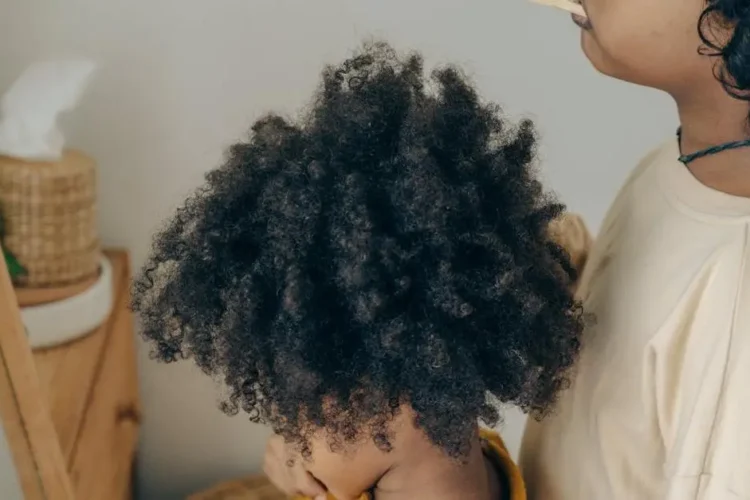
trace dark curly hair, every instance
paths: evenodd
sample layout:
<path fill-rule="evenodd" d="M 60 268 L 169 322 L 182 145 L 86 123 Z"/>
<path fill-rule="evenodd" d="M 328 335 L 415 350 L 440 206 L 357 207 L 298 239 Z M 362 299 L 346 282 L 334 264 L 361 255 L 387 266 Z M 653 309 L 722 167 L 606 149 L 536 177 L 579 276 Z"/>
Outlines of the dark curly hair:
<path fill-rule="evenodd" d="M 727 92 L 735 98 L 746 101 L 750 101 L 750 0 L 708 0 L 706 7 L 703 11 L 699 21 L 698 28 L 701 39 L 704 45 L 699 51 L 704 55 L 717 58 L 718 63 L 715 67 L 715 76 L 722 84 Z M 728 38 L 725 34 L 727 29 L 731 34 Z M 750 115 L 748 119 L 750 124 Z"/>
<path fill-rule="evenodd" d="M 231 146 L 225 164 L 206 175 L 206 184 L 190 197 L 155 240 L 151 256 L 134 284 L 133 307 L 141 316 L 143 336 L 154 344 L 154 357 L 165 362 L 190 357 L 208 374 L 221 377 L 231 391 L 222 407 L 229 415 L 244 409 L 252 421 L 271 424 L 276 432 L 308 451 L 312 431 L 325 429 L 333 447 L 367 436 L 383 449 L 389 449 L 389 424 L 405 403 L 417 414 L 415 425 L 452 457 L 466 453 L 479 418 L 492 425 L 499 421 L 498 403 L 512 403 L 538 417 L 548 412 L 577 354 L 584 321 L 580 306 L 568 290 L 574 271 L 565 252 L 547 235 L 547 226 L 564 208 L 545 192 L 534 174 L 535 135 L 530 121 L 509 126 L 496 105 L 483 103 L 459 70 L 448 66 L 425 78 L 420 55 L 401 56 L 385 44 L 375 42 L 342 64 L 324 69 L 321 86 L 303 117 L 293 122 L 273 114 L 254 123 L 249 140 Z"/>

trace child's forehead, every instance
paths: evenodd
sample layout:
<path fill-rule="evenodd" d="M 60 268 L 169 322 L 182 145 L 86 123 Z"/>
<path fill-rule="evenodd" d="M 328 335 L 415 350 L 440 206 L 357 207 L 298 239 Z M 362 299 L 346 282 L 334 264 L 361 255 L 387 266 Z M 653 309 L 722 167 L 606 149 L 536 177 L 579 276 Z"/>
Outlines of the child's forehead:
<path fill-rule="evenodd" d="M 323 437 L 312 439 L 310 443 L 312 454 L 306 465 L 306 469 L 332 493 L 338 498 L 356 498 L 364 491 L 368 490 L 388 468 L 386 461 L 392 458 L 385 455 L 372 444 L 367 442 L 358 443 L 343 449 L 332 450 L 328 443 Z"/>
<path fill-rule="evenodd" d="M 309 440 L 310 457 L 306 464 L 306 468 L 312 475 L 326 486 L 335 485 L 337 491 L 332 491 L 337 498 L 358 498 L 360 493 L 367 490 L 402 457 L 409 444 L 417 439 L 426 440 L 425 436 L 412 424 L 413 413 L 406 407 L 388 426 L 390 449 L 387 451 L 378 446 L 370 434 L 370 428 L 365 426 L 357 439 L 349 441 L 344 436 L 332 435 L 326 430 L 318 430 Z"/>

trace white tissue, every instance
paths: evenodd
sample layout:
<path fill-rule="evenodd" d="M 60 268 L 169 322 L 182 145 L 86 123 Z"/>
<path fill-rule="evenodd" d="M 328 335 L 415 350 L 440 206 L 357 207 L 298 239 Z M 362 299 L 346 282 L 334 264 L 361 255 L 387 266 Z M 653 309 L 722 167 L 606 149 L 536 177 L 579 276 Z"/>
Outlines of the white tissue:
<path fill-rule="evenodd" d="M 0 154 L 27 160 L 53 161 L 61 159 L 65 142 L 57 122 L 59 114 L 75 107 L 93 74 L 95 67 L 93 62 L 86 60 L 73 60 L 69 61 L 54 61 L 37 63 L 28 67 L 5 94 L 0 102 Z"/>

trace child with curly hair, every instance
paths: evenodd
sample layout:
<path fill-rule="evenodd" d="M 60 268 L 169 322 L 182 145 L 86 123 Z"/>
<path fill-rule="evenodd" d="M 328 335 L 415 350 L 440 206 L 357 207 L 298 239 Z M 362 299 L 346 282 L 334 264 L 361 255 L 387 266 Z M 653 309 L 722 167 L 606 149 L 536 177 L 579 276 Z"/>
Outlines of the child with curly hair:
<path fill-rule="evenodd" d="M 421 56 L 401 57 L 384 44 L 373 44 L 342 64 L 326 69 L 319 89 L 304 116 L 294 122 L 272 114 L 255 123 L 249 140 L 232 146 L 225 164 L 207 175 L 207 183 L 191 196 L 157 237 L 150 258 L 134 285 L 134 309 L 141 315 L 143 336 L 154 344 L 156 358 L 167 362 L 190 357 L 208 374 L 222 378 L 230 392 L 223 409 L 230 415 L 244 410 L 252 421 L 270 425 L 278 436 L 270 445 L 281 454 L 267 472 L 287 494 L 330 494 L 340 500 L 371 496 L 379 500 L 426 498 L 434 500 L 523 500 L 526 490 L 498 435 L 480 430 L 478 423 L 498 424 L 498 403 L 515 404 L 538 418 L 548 413 L 576 357 L 584 321 L 581 308 L 569 289 L 575 274 L 570 255 L 551 239 L 550 223 L 564 211 L 534 177 L 535 136 L 530 122 L 510 126 L 496 105 L 484 103 L 458 70 L 448 66 L 425 78 Z M 294 471 L 301 480 L 283 480 Z"/>
<path fill-rule="evenodd" d="M 600 73 L 664 91 L 676 100 L 682 131 L 647 156 L 630 177 L 610 209 L 581 278 L 578 291 L 585 309 L 597 319 L 583 338 L 583 348 L 571 389 L 563 394 L 554 417 L 528 425 L 520 460 L 532 500 L 721 500 L 750 498 L 750 428 L 745 420 L 750 411 L 750 138 L 748 117 L 750 93 L 750 0 L 584 0 L 585 16 L 573 16 L 581 31 L 583 51 Z"/>

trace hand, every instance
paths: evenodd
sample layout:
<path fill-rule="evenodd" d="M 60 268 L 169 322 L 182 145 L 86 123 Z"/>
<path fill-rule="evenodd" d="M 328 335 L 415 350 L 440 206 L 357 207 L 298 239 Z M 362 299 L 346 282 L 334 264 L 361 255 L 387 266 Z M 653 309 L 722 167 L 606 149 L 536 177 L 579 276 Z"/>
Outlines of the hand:
<path fill-rule="evenodd" d="M 285 494 L 291 496 L 299 495 L 312 498 L 316 500 L 324 500 L 328 497 L 325 488 L 305 469 L 301 457 L 296 457 L 280 436 L 272 436 L 269 440 L 266 448 L 264 460 L 264 472 L 272 483 Z"/>

